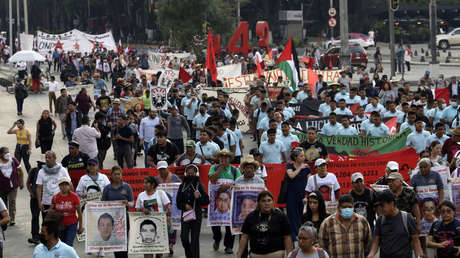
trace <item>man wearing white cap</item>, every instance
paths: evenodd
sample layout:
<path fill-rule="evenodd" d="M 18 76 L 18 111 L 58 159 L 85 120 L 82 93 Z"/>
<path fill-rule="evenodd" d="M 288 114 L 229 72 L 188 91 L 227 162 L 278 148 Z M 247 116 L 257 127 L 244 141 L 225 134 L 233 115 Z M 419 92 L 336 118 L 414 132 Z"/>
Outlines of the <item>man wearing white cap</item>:
<path fill-rule="evenodd" d="M 371 228 L 373 233 L 374 227 L 374 222 L 376 217 L 375 214 L 374 204 L 376 200 L 376 196 L 374 191 L 370 189 L 365 187 L 364 182 L 364 176 L 360 172 L 352 173 L 351 180 L 353 188 L 349 193 L 353 197 L 354 203 L 354 211 L 358 214 L 364 216 L 367 220 Z"/>
<path fill-rule="evenodd" d="M 395 172 L 399 172 L 399 164 L 395 161 L 389 161 L 387 164 L 385 171 L 385 176 L 378 178 L 375 184 L 378 185 L 388 185 L 388 183 L 387 178 L 389 174 Z M 408 184 L 407 183 L 403 181 L 403 186 L 408 186 Z"/>
<path fill-rule="evenodd" d="M 340 193 L 340 185 L 337 180 L 336 176 L 332 173 L 327 173 L 327 161 L 321 158 L 315 161 L 315 166 L 317 174 L 309 177 L 306 188 L 307 196 L 311 192 L 318 190 L 321 192 L 325 201 L 335 201 L 339 199 Z"/>

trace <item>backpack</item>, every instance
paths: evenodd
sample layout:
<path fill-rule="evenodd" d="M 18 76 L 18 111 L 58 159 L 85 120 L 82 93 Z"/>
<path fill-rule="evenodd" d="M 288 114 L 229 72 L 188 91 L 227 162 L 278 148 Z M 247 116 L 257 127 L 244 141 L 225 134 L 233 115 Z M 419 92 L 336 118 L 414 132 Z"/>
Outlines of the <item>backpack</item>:
<path fill-rule="evenodd" d="M 410 234 L 408 228 L 408 215 L 410 215 L 406 212 L 401 210 L 402 218 L 405 231 L 409 236 L 410 238 Z M 382 227 L 385 221 L 385 216 L 382 215 L 381 217 L 382 217 L 380 226 Z"/>

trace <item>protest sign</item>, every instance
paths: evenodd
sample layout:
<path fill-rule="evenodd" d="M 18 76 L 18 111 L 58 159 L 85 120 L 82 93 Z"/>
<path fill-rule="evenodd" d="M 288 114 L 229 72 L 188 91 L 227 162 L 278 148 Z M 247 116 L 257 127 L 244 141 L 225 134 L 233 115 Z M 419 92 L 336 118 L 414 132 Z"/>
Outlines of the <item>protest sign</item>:
<path fill-rule="evenodd" d="M 373 190 L 377 192 L 381 192 L 389 189 L 389 186 L 388 185 L 384 185 L 370 184 L 370 186 Z"/>
<path fill-rule="evenodd" d="M 223 81 L 227 78 L 239 76 L 241 75 L 242 68 L 241 67 L 241 63 L 237 63 L 239 64 L 233 64 L 217 67 L 217 79 Z"/>
<path fill-rule="evenodd" d="M 160 68 L 161 69 L 155 69 L 141 70 L 140 73 L 141 76 L 144 75 L 146 76 L 147 81 L 151 82 L 150 81 L 152 80 L 152 76 L 157 74 L 158 72 L 162 72 L 165 70 Z"/>
<path fill-rule="evenodd" d="M 232 184 L 234 180 L 219 179 L 215 184 L 209 183 L 208 190 L 210 202 L 208 209 L 208 217 L 207 226 L 230 226 L 230 215 L 231 197 L 231 193 L 230 189 L 223 191 L 218 190 L 222 184 Z"/>
<path fill-rule="evenodd" d="M 389 153 L 407 148 L 406 143 L 407 136 L 411 133 L 411 129 L 406 129 L 405 131 L 392 135 L 380 137 L 368 136 L 356 136 L 334 135 L 328 136 L 320 134 L 317 136 L 317 140 L 326 146 L 328 153 L 337 154 L 345 156 L 369 156 Z M 306 138 L 305 134 L 295 132 L 294 134 L 298 136 L 301 142 L 307 139 Z"/>
<path fill-rule="evenodd" d="M 306 132 L 308 128 L 312 127 L 317 129 L 318 132 L 320 132 L 326 123 L 327 124 L 329 121 L 329 117 L 307 117 L 309 118 L 296 119 L 296 128 Z M 350 127 L 354 127 L 357 131 L 359 135 L 361 132 L 361 125 L 362 121 L 354 121 L 350 121 Z M 382 119 L 383 123 L 388 126 L 387 123 L 391 123 L 393 122 L 393 118 L 387 117 Z M 345 115 L 337 115 L 336 118 L 339 124 L 344 116 Z M 303 107 L 305 105 L 301 105 L 300 108 L 302 111 L 300 112 L 311 113 L 309 114 L 313 113 L 311 112 L 306 111 Z M 350 120 L 353 118 L 349 116 L 348 116 Z M 395 131 L 392 133 L 395 134 Z"/>
<path fill-rule="evenodd" d="M 425 215 L 424 214 L 424 207 L 431 204 L 431 206 L 436 207 L 438 206 L 439 202 L 439 196 L 438 192 L 437 185 L 426 185 L 424 186 L 417 186 L 416 189 L 416 193 L 420 210 L 421 216 Z"/>
<path fill-rule="evenodd" d="M 128 250 L 129 254 L 156 254 L 169 253 L 167 218 L 165 213 L 155 213 L 146 214 L 139 212 L 130 212 L 129 215 L 130 224 L 129 239 L 129 245 Z"/>
<path fill-rule="evenodd" d="M 163 184 L 160 184 L 158 187 L 159 190 L 161 190 L 165 191 L 169 198 L 171 202 L 171 222 L 175 230 L 180 230 L 181 226 L 181 212 L 182 211 L 177 208 L 176 199 L 178 188 L 179 190 L 180 183 L 167 183 Z"/>
<path fill-rule="evenodd" d="M 126 251 L 127 242 L 126 217 L 126 206 L 121 201 L 105 202 L 97 202 L 93 201 L 87 203 L 85 208 L 86 222 L 86 253 L 98 252 L 101 249 L 109 252 Z"/>
<path fill-rule="evenodd" d="M 460 219 L 460 178 L 455 178 L 452 182 L 451 186 L 452 194 L 452 200 L 456 208 L 455 213 L 455 217 L 456 219 Z"/>
<path fill-rule="evenodd" d="M 93 192 L 89 193 L 86 194 L 86 197 L 80 197 L 80 203 L 81 207 L 85 206 L 86 204 L 87 203 L 91 201 L 100 201 L 100 200 L 102 196 L 102 192 L 98 191 L 97 192 Z"/>
<path fill-rule="evenodd" d="M 450 172 L 449 167 L 445 166 L 434 166 L 430 169 L 433 171 L 439 173 L 439 174 L 441 177 L 443 183 L 444 189 L 444 200 L 447 200 L 452 201 L 451 189 L 449 181 L 450 176 Z"/>
<path fill-rule="evenodd" d="M 174 81 L 174 80 L 178 78 L 179 71 L 177 70 L 165 69 L 161 74 L 158 81 L 158 87 L 161 87 L 169 89 L 173 85 Z"/>
<path fill-rule="evenodd" d="M 265 189 L 265 185 L 251 184 L 246 185 L 235 185 L 232 190 L 231 205 L 230 210 L 231 226 L 231 230 L 232 234 L 241 234 L 241 229 L 245 219 L 249 213 L 256 209 L 257 203 L 257 197 L 259 193 Z"/>
<path fill-rule="evenodd" d="M 244 102 L 244 98 L 247 93 L 246 89 L 222 89 L 229 94 L 229 98 L 228 103 L 233 109 L 239 109 L 239 115 L 237 123 L 238 123 L 238 127 L 243 133 L 249 130 L 249 111 L 247 107 Z M 204 88 L 201 93 L 206 93 L 209 97 L 212 96 L 217 97 L 217 90 L 214 88 Z"/>
<path fill-rule="evenodd" d="M 151 101 L 151 108 L 154 110 L 166 110 L 168 102 L 167 101 L 167 96 L 169 89 L 170 88 L 162 87 L 153 87 L 149 90 L 151 91 L 150 95 Z"/>

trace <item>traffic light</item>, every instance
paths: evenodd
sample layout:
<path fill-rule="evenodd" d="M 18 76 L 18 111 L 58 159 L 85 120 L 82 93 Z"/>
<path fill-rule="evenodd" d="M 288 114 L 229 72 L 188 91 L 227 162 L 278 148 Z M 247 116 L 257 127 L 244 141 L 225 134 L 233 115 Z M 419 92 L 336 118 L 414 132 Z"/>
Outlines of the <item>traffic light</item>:
<path fill-rule="evenodd" d="M 391 8 L 393 11 L 397 11 L 399 7 L 399 0 L 390 0 L 391 2 Z"/>

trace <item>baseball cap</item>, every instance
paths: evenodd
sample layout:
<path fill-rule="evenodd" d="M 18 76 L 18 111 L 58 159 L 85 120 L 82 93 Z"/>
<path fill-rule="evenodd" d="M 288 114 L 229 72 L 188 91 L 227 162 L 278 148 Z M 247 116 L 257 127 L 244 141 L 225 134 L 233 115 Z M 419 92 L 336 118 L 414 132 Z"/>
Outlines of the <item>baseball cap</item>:
<path fill-rule="evenodd" d="M 78 148 L 79 147 L 79 143 L 75 141 L 71 141 L 69 144 L 69 147 L 73 147 Z"/>
<path fill-rule="evenodd" d="M 362 179 L 364 182 L 364 178 L 363 176 L 360 172 L 356 172 L 352 174 L 351 179 L 352 183 L 353 183 L 359 179 Z"/>
<path fill-rule="evenodd" d="M 193 140 L 187 140 L 185 144 L 186 147 L 194 147 L 195 145 L 195 141 Z"/>
<path fill-rule="evenodd" d="M 124 114 L 122 114 L 121 117 L 122 120 L 129 120 L 129 119 L 128 115 Z"/>
<path fill-rule="evenodd" d="M 397 162 L 393 161 L 389 161 L 387 164 L 386 168 L 390 170 L 391 171 L 392 171 L 396 170 L 396 172 L 399 171 L 399 164 Z"/>
<path fill-rule="evenodd" d="M 93 158 L 92 159 L 88 159 L 87 164 L 90 165 L 97 165 L 98 164 L 98 160 Z"/>
<path fill-rule="evenodd" d="M 119 98 L 115 98 L 113 102 L 115 104 L 120 104 L 121 102 Z"/>
<path fill-rule="evenodd" d="M 70 184 L 71 182 L 70 178 L 66 177 L 63 177 L 58 180 L 58 185 L 60 185 L 62 183 L 66 183 Z"/>
<path fill-rule="evenodd" d="M 327 164 L 327 161 L 321 158 L 320 158 L 316 160 L 315 163 L 315 167 L 318 167 L 324 164 Z"/>
<path fill-rule="evenodd" d="M 389 174 L 387 178 L 388 180 L 401 179 L 399 180 L 403 181 L 403 178 L 401 174 L 397 172 L 393 172 Z"/>
<path fill-rule="evenodd" d="M 157 164 L 157 169 L 161 169 L 168 168 L 168 163 L 165 161 L 159 161 Z"/>

